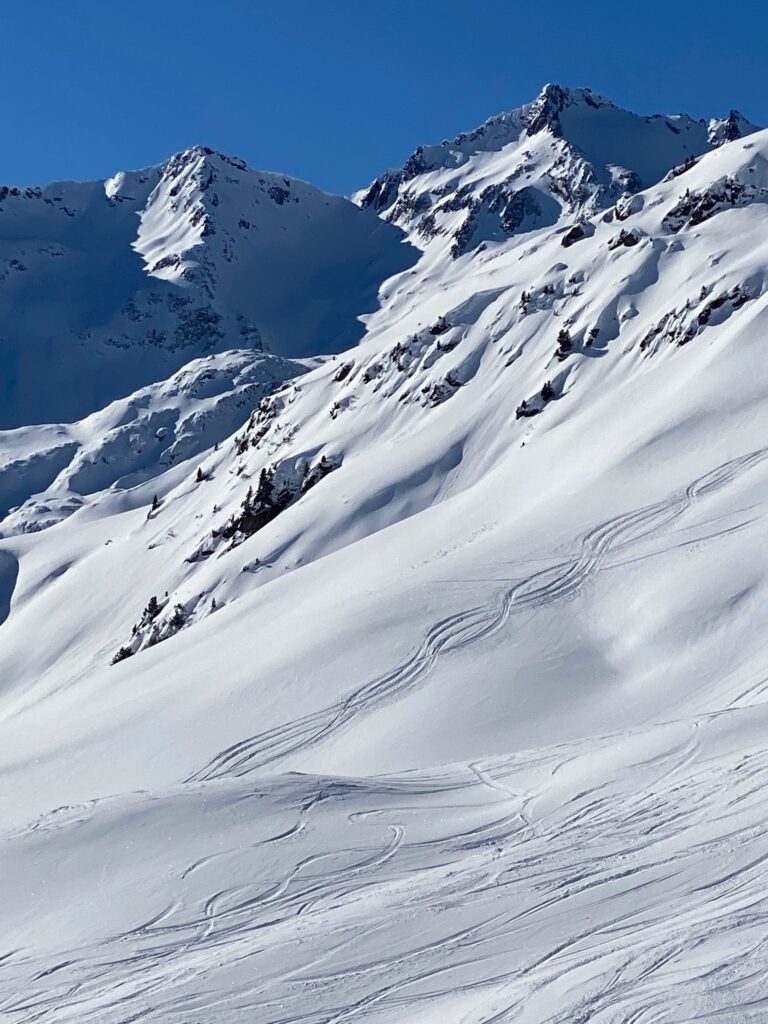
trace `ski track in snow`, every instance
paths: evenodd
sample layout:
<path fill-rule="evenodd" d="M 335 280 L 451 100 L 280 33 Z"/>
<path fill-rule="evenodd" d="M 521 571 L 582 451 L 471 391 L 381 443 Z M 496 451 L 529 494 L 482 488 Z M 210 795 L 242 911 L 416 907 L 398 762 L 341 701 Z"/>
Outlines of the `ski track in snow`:
<path fill-rule="evenodd" d="M 198 147 L 143 173 L 4 196 L 10 254 L 2 269 L 20 352 L 30 357 L 5 418 L 1 552 L 3 782 L 10 820 L 0 832 L 0 1021 L 8 1024 L 763 1024 L 768 1018 L 765 436 L 767 136 L 733 112 L 725 121 L 635 117 L 584 91 L 548 86 L 532 106 L 492 120 L 469 136 L 420 151 L 357 198 L 367 210 Z M 461 586 L 484 587 L 476 604 L 415 627 L 409 655 L 387 665 L 368 644 L 396 584 L 428 586 L 437 558 Z M 524 694 L 502 695 L 502 726 L 518 714 L 509 743 L 495 720 L 498 687 L 534 652 L 547 682 L 561 674 L 580 698 L 554 743 Z M 318 643 L 363 594 L 366 610 L 350 635 L 350 693 L 309 714 L 304 698 Z M 110 669 L 129 601 L 138 613 L 152 589 L 191 627 L 156 653 Z M 256 538 L 248 529 L 214 552 L 223 527 L 241 506 L 249 482 L 291 482 L 290 501 Z M 516 563 L 518 578 L 474 580 L 471 542 L 502 566 L 514 521 L 487 504 L 512 489 L 521 496 L 521 521 L 531 552 L 552 555 Z M 418 762 L 433 767 L 380 775 L 376 712 L 387 708 L 387 744 L 424 715 Z M 245 737 L 258 723 L 260 688 L 248 686 L 248 658 L 264 652 L 260 681 L 274 653 L 292 680 L 272 693 L 274 727 Z M 66 299 L 55 348 L 77 338 L 76 361 L 41 375 L 51 318 L 37 315 L 58 294 Z M 338 352 L 365 334 L 335 365 L 309 350 L 299 361 L 260 353 L 262 341 L 275 352 L 319 344 Z M 351 751 L 360 779 L 295 771 Z M 650 488 L 630 510 L 606 519 L 616 491 L 630 482 Z M 574 497 L 579 523 L 594 523 L 567 548 L 553 547 Z M 97 270 L 85 304 L 67 238 Z M 475 655 L 450 667 L 460 686 L 435 694 L 449 655 Z M 574 641 L 570 621 L 594 611 L 594 634 Z M 346 581 L 339 609 L 318 598 L 332 580 Z M 613 683 L 604 706 L 591 684 L 605 668 Z M 705 450 L 718 466 L 684 486 Z M 360 751 L 351 727 L 363 723 L 372 751 Z M 263 650 L 276 621 L 280 651 Z M 214 687 L 216 672 L 232 673 L 232 687 Z M 244 601 L 206 628 L 208 614 Z"/>
<path fill-rule="evenodd" d="M 223 753 L 185 787 L 204 800 L 230 795 L 247 824 L 251 799 L 272 791 L 293 809 L 294 824 L 256 841 L 197 856 L 175 869 L 172 898 L 142 924 L 40 963 L 9 951 L 0 962 L 0 1010 L 12 1024 L 127 1024 L 138 1021 L 214 1022 L 225 1010 L 229 1021 L 336 1023 L 348 1021 L 429 1020 L 450 996 L 450 1020 L 470 1022 L 597 1022 L 603 1024 L 762 1019 L 768 956 L 768 910 L 762 890 L 768 850 L 761 795 L 768 778 L 768 753 L 739 739 L 709 754 L 705 737 L 739 708 L 646 730 L 644 743 L 613 737 L 443 770 L 366 780 L 327 780 L 295 775 L 256 778 L 259 768 L 320 739 L 380 703 L 408 692 L 443 654 L 495 634 L 514 611 L 560 600 L 588 582 L 610 552 L 629 547 L 677 520 L 701 497 L 715 492 L 766 458 L 766 447 L 726 462 L 668 499 L 611 518 L 583 535 L 578 556 L 516 582 L 489 608 L 474 608 L 436 624 L 414 657 L 330 710 L 292 723 L 290 744 L 271 733 Z M 58 818 L 54 835 L 98 821 L 103 806 L 97 801 Z M 602 751 L 614 761 L 599 783 L 584 786 L 585 768 Z M 35 829 L 5 838 L 18 842 Z"/>
<path fill-rule="evenodd" d="M 174 901 L 145 924 L 47 963 L 31 963 L 10 953 L 0 964 L 0 1011 L 15 1024 L 75 1021 L 85 1024 L 149 1021 L 213 1022 L 226 1010 L 229 1020 L 274 1023 L 290 1021 L 321 1022 L 448 1019 L 459 1021 L 634 1022 L 694 1020 L 761 1020 L 768 967 L 768 911 L 762 886 L 768 858 L 768 829 L 762 816 L 762 793 L 768 777 L 768 753 L 735 737 L 723 751 L 708 754 L 707 732 L 717 729 L 718 716 L 699 723 L 649 730 L 642 745 L 602 741 L 615 769 L 601 783 L 583 788 L 583 772 L 596 748 L 580 744 L 456 769 L 451 773 L 345 782 L 290 775 L 263 781 L 266 789 L 291 779 L 291 798 L 309 834 L 298 828 L 267 841 L 206 879 L 203 866 L 194 885 L 187 876 Z M 202 794 L 249 792 L 241 780 L 201 785 Z M 538 778 L 529 791 L 516 793 L 510 784 L 532 771 Z M 466 1009 L 439 1016 L 446 993 Z M 271 866 L 263 854 L 276 842 L 282 854 Z M 681 1006 L 700 1006 L 700 1015 L 680 1017 Z"/>
<path fill-rule="evenodd" d="M 187 780 L 202 781 L 247 775 L 321 742 L 357 718 L 374 710 L 386 702 L 400 698 L 425 679 L 441 656 L 471 646 L 496 634 L 505 626 L 511 614 L 531 609 L 568 597 L 587 583 L 600 569 L 609 553 L 637 542 L 672 524 L 690 509 L 698 498 L 715 492 L 767 457 L 768 448 L 761 448 L 724 463 L 693 481 L 682 491 L 665 500 L 617 516 L 595 526 L 580 539 L 578 556 L 516 581 L 489 604 L 457 612 L 434 624 L 418 648 L 399 666 L 359 687 L 342 701 L 227 747 Z"/>
<path fill-rule="evenodd" d="M 0 1011 L 13 1024 L 128 1024 L 140 1020 L 205 1024 L 226 1011 L 228 1021 L 336 1023 L 356 1020 L 423 1019 L 450 994 L 453 1020 L 470 1022 L 535 1021 L 651 1024 L 681 1020 L 675 1007 L 702 1004 L 702 1019 L 759 1020 L 764 1010 L 768 910 L 761 883 L 768 855 L 760 798 L 768 776 L 768 756 L 760 749 L 732 749 L 708 758 L 700 739 L 722 715 L 739 715 L 739 707 L 695 721 L 649 730 L 647 748 L 632 746 L 621 755 L 621 737 L 597 742 L 621 763 L 584 788 L 580 764 L 595 756 L 595 748 L 579 743 L 527 755 L 395 778 L 326 781 L 298 775 L 261 778 L 264 793 L 288 781 L 294 822 L 254 841 L 198 850 L 171 872 L 171 894 L 143 923 L 41 962 L 10 951 L 0 962 Z M 580 536 L 577 555 L 511 583 L 486 606 L 473 607 L 437 622 L 407 661 L 356 689 L 346 700 L 225 749 L 185 783 L 204 800 L 232 792 L 245 823 L 264 768 L 311 746 L 423 682 L 440 657 L 497 635 L 515 612 L 545 607 L 584 588 L 612 553 L 625 551 L 672 525 L 695 505 L 767 459 L 768 446 L 725 462 L 666 499 L 606 519 Z M 47 828 L 51 840 L 99 820 L 103 805 L 98 801 L 58 812 L 53 820 L 4 837 L 17 843 Z M 719 968 L 712 948 L 724 940 L 729 951 Z"/>

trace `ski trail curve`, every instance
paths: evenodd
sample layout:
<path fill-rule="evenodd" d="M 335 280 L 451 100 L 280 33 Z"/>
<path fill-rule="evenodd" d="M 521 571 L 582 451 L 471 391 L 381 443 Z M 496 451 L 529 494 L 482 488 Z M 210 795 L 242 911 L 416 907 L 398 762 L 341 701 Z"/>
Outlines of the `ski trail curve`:
<path fill-rule="evenodd" d="M 467 648 L 490 637 L 503 628 L 512 613 L 533 609 L 568 597 L 585 586 L 600 569 L 609 553 L 644 539 L 669 526 L 692 508 L 701 497 L 713 494 L 768 457 L 768 446 L 727 461 L 697 478 L 684 489 L 659 502 L 626 512 L 597 524 L 579 538 L 578 555 L 512 583 L 490 603 L 454 613 L 431 626 L 418 647 L 399 665 L 359 686 L 345 698 L 329 706 L 247 738 L 224 749 L 186 779 L 188 783 L 242 777 L 317 744 L 362 715 L 406 694 L 428 675 L 442 655 Z"/>

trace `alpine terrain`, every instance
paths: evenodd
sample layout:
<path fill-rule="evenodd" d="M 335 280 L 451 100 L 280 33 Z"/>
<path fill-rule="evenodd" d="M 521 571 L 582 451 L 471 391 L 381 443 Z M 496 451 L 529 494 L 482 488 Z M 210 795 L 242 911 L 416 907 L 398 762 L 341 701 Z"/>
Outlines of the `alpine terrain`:
<path fill-rule="evenodd" d="M 0 1019 L 11 1024 L 659 1024 L 764 1022 L 768 1017 L 768 211 L 768 135 L 734 111 L 712 120 L 628 113 L 590 90 L 547 85 L 533 102 L 437 145 L 426 145 L 348 200 L 201 147 L 103 181 L 0 190 Z"/>

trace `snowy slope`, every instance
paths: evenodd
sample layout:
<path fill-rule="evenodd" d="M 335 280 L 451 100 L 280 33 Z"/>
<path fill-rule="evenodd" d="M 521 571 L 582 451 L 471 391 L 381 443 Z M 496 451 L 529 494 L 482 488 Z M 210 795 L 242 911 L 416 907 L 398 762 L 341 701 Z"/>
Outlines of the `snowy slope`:
<path fill-rule="evenodd" d="M 28 532 L 45 528 L 79 508 L 87 497 L 108 489 L 129 490 L 200 454 L 229 437 L 252 408 L 286 381 L 306 371 L 313 361 L 288 360 L 253 350 L 232 350 L 191 361 L 166 381 L 150 385 L 79 422 L 20 428 L 0 432 L 0 533 Z"/>
<path fill-rule="evenodd" d="M 2 443 L 18 461 L 71 444 L 55 476 L 25 487 L 26 506 L 4 519 L 0 544 L 0 882 L 7 949 L 0 948 L 0 1007 L 11 1022 L 383 1022 L 761 1021 L 765 1014 L 765 733 L 768 468 L 765 339 L 768 326 L 768 135 L 684 122 L 692 150 L 711 149 L 682 170 L 679 148 L 655 154 L 654 180 L 572 206 L 560 198 L 556 218 L 485 239 L 484 248 L 455 252 L 453 228 L 430 238 L 398 219 L 425 251 L 416 265 L 385 282 L 360 346 L 325 360 L 291 362 L 240 351 L 192 362 L 183 372 L 75 424 L 5 432 Z M 537 160 L 561 144 L 572 103 L 541 131 L 518 127 Z M 622 121 L 642 152 L 657 138 L 659 118 Z M 507 143 L 471 156 L 474 196 L 484 162 L 499 159 Z M 171 425 L 148 457 L 144 445 L 163 416 Z M 583 118 L 619 116 L 597 98 Z"/>
<path fill-rule="evenodd" d="M 414 261 L 399 232 L 343 199 L 283 176 L 253 171 L 241 161 L 199 147 L 182 152 L 157 168 L 118 174 L 104 182 L 55 184 L 44 188 L 0 188 L 0 341 L 4 365 L 0 384 L 0 428 L 81 418 L 149 383 L 165 379 L 193 357 L 235 348 L 253 348 L 300 356 L 338 351 L 354 343 L 363 333 L 357 316 L 375 309 L 379 282 Z"/>

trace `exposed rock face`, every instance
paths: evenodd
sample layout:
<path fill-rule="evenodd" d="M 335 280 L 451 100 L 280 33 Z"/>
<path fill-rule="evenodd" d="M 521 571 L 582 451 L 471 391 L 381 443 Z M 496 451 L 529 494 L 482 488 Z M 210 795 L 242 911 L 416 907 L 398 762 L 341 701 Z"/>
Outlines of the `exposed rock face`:
<path fill-rule="evenodd" d="M 49 329 L 53 296 L 70 296 L 58 315 L 73 348 L 49 350 L 58 385 L 62 350 L 98 381 L 108 353 L 126 373 L 136 357 L 186 365 L 72 423 L 32 423 L 0 433 L 0 1007 L 8 1024 L 217 1024 L 455 1022 L 758 1022 L 766 1007 L 768 461 L 768 131 L 706 150 L 708 125 L 682 118 L 635 118 L 594 95 L 552 87 L 536 103 L 415 156 L 405 172 L 382 177 L 364 212 L 206 151 L 191 151 L 155 172 L 118 177 L 99 189 L 32 190 L 3 198 L 0 324 Z M 341 276 L 311 277 L 375 249 L 368 279 L 380 280 L 400 231 L 375 219 L 377 205 L 424 249 L 415 263 L 384 282 L 360 344 L 336 354 L 288 359 L 264 350 L 278 337 L 325 349 L 336 336 L 318 298 L 350 314 Z M 0 373 L 44 389 L 44 363 L 17 368 L 0 330 Z M 251 344 L 197 356 L 197 345 L 229 346 L 245 326 Z M 72 330 L 93 331 L 78 350 Z"/>
<path fill-rule="evenodd" d="M 724 120 L 699 121 L 685 115 L 644 117 L 619 109 L 610 100 L 588 89 L 569 89 L 549 83 L 532 103 L 491 119 L 478 129 L 436 146 L 419 147 L 400 170 L 389 170 L 354 198 L 405 229 L 419 246 L 446 245 L 455 259 L 486 243 L 492 243 L 554 223 L 561 217 L 587 217 L 662 179 L 672 169 L 687 170 L 700 154 L 757 130 L 735 110 Z"/>
<path fill-rule="evenodd" d="M 727 176 L 703 190 L 694 192 L 688 190 L 665 218 L 665 223 L 673 232 L 678 232 L 685 226 L 697 226 L 721 211 L 759 201 L 768 202 L 768 189 L 745 182 L 731 176 Z"/>

